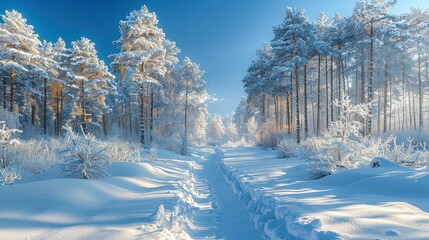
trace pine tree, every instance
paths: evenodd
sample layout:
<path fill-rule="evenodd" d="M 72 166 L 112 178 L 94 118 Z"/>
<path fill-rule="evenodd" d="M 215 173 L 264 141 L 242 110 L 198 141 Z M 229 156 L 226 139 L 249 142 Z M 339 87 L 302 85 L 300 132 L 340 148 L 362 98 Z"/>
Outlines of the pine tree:
<path fill-rule="evenodd" d="M 6 88 L 6 75 L 3 80 L 4 86 L 3 92 L 4 96 L 4 107 L 6 104 L 6 90 L 9 94 L 9 111 L 16 111 L 16 99 L 17 87 L 19 90 L 26 85 L 25 81 L 28 77 L 29 71 L 37 66 L 37 61 L 39 54 L 39 47 L 41 43 L 34 31 L 33 26 L 27 24 L 27 20 L 18 12 L 13 10 L 11 11 L 6 11 L 4 15 L 1 15 L 3 22 L 0 26 L 0 47 L 0 67 L 1 71 L 8 75 L 9 85 L 8 91 Z"/>
<path fill-rule="evenodd" d="M 126 18 L 126 20 L 120 21 L 119 27 L 121 35 L 120 39 L 113 43 L 119 48 L 120 53 L 111 55 L 113 61 L 111 65 L 115 72 L 119 72 L 121 76 L 120 86 L 127 92 L 135 92 L 140 94 L 140 131 L 141 143 L 146 146 L 151 142 L 153 137 L 152 133 L 154 112 L 154 91 L 160 86 L 159 79 L 165 75 L 167 70 L 166 61 L 171 61 L 171 59 L 166 59 L 166 44 L 165 35 L 161 28 L 157 27 L 158 22 L 156 14 L 150 12 L 145 5 L 140 10 L 131 12 Z"/>
<path fill-rule="evenodd" d="M 77 125 L 82 125 L 84 132 L 88 133 L 88 124 L 104 113 L 110 111 L 109 107 L 106 103 L 106 96 L 114 92 L 116 88 L 113 80 L 114 76 L 109 72 L 107 67 L 104 62 L 98 59 L 94 43 L 93 43 L 88 39 L 83 37 L 78 41 L 72 42 L 72 47 L 70 55 L 70 71 L 68 75 L 68 95 L 72 96 L 73 100 L 72 105 L 72 116 L 75 120 Z"/>

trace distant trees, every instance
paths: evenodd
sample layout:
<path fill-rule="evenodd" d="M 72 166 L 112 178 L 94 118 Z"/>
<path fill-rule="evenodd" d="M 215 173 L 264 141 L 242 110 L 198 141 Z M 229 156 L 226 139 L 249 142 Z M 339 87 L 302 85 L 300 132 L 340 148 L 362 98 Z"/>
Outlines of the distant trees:
<path fill-rule="evenodd" d="M 246 115 L 246 122 L 254 116 L 259 124 L 258 129 L 265 129 L 263 123 L 272 121 L 279 125 L 275 135 L 294 134 L 297 142 L 309 136 L 318 136 L 342 115 L 343 108 L 331 104 L 336 99 L 342 99 L 344 94 L 349 96 L 353 104 L 370 104 L 370 115 L 366 118 L 356 115 L 355 119 L 363 123 L 362 134 L 371 135 L 389 131 L 403 131 L 409 129 L 422 129 L 429 120 L 429 107 L 425 93 L 429 89 L 429 85 L 423 83 L 429 78 L 428 42 L 424 36 L 429 31 L 428 10 L 412 9 L 410 13 L 399 15 L 390 14 L 390 10 L 397 1 L 377 0 L 361 0 L 356 3 L 353 15 L 347 18 L 337 15 L 330 19 L 322 12 L 316 22 L 311 22 L 303 13 L 292 8 L 287 8 L 284 22 L 274 29 L 273 41 L 264 44 L 263 50 L 258 50 L 256 60 L 252 62 L 243 81 L 247 98 L 247 105 L 239 109 L 247 109 L 247 115 L 239 112 L 240 116 Z M 242 124 L 240 118 L 236 117 L 236 125 Z"/>

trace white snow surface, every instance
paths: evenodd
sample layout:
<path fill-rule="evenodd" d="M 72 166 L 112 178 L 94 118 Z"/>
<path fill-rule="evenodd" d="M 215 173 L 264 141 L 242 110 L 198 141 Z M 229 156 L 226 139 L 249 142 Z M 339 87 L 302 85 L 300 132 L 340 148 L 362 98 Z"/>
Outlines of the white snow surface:
<path fill-rule="evenodd" d="M 262 239 L 246 213 L 245 204 L 237 199 L 227 183 L 217 170 L 216 166 L 220 156 L 211 148 L 192 149 L 189 156 L 183 157 L 167 151 L 158 150 L 158 158 L 154 160 L 146 160 L 142 163 L 122 162 L 114 162 L 109 171 L 110 177 L 91 180 L 64 178 L 59 170 L 54 170 L 37 175 L 22 173 L 22 180 L 17 180 L 13 185 L 0 188 L 0 239 L 12 240 L 17 239 L 98 239 L 102 240 L 117 239 L 157 239 Z"/>
<path fill-rule="evenodd" d="M 307 171 L 309 165 L 305 160 L 296 158 L 277 159 L 274 151 L 255 148 L 226 148 L 222 150 L 210 148 L 195 148 L 190 150 L 190 156 L 183 157 L 167 151 L 158 151 L 158 158 L 139 163 L 125 162 L 114 162 L 109 171 L 110 177 L 92 180 L 64 178 L 57 169 L 37 175 L 22 173 L 22 179 L 16 181 L 13 185 L 0 187 L 0 239 L 96 239 L 244 239 L 248 240 L 267 239 L 429 239 L 429 190 L 429 171 L 425 169 L 414 169 L 400 166 L 381 158 L 374 159 L 367 167 L 351 170 L 345 170 L 319 180 L 311 180 Z M 373 169 L 372 165 L 380 166 Z"/>
<path fill-rule="evenodd" d="M 397 165 L 390 161 L 379 158 L 375 159 L 367 167 L 341 171 L 333 175 L 317 180 L 310 179 L 307 170 L 309 166 L 305 160 L 296 158 L 276 159 L 276 152 L 252 148 L 224 149 L 223 159 L 220 165 L 225 177 L 239 197 L 247 203 L 249 211 L 259 231 L 263 233 L 268 239 L 429 239 L 429 190 L 429 169 L 414 169 Z M 372 168 L 376 161 L 380 167 Z"/>

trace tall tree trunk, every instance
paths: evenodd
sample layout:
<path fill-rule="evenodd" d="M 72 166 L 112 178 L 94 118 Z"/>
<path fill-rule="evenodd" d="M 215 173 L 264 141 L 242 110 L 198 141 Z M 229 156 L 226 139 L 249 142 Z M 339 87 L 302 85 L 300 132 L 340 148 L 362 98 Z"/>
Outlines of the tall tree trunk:
<path fill-rule="evenodd" d="M 355 104 L 358 104 L 359 103 L 358 96 L 359 95 L 358 88 L 359 90 L 358 84 L 358 80 L 359 76 L 358 72 L 358 68 L 356 65 L 355 72 Z"/>
<path fill-rule="evenodd" d="M 81 92 L 83 100 L 81 103 L 82 121 L 82 127 L 85 134 L 87 134 L 88 130 L 87 119 L 86 100 L 85 97 L 85 84 L 83 79 L 81 82 Z"/>
<path fill-rule="evenodd" d="M 413 91 L 414 89 L 411 90 L 412 96 L 412 108 L 413 112 L 412 117 L 413 115 L 413 120 L 414 130 L 417 130 L 416 112 L 415 99 L 415 92 Z"/>
<path fill-rule="evenodd" d="M 63 109 L 64 103 L 63 105 L 64 99 L 63 94 L 63 90 L 61 90 L 60 93 L 60 107 L 59 124 L 59 135 L 62 135 L 62 131 L 63 115 Z"/>
<path fill-rule="evenodd" d="M 132 114 L 133 110 L 132 112 L 131 102 L 131 100 L 132 102 L 131 97 L 129 97 L 128 106 L 129 121 L 130 129 L 129 128 L 130 132 L 130 136 L 134 135 L 133 134 L 133 118 L 132 120 L 133 116 Z"/>
<path fill-rule="evenodd" d="M 317 126 L 316 125 L 317 131 L 316 130 L 318 136 L 319 136 L 321 132 L 321 57 L 319 54 L 318 59 L 318 70 L 317 89 L 317 116 L 316 120 Z"/>
<path fill-rule="evenodd" d="M 13 71 L 11 74 L 11 79 L 10 84 L 11 88 L 10 93 L 10 112 L 14 112 L 14 106 L 15 90 L 15 74 Z"/>
<path fill-rule="evenodd" d="M 108 123 L 108 117 L 106 112 L 104 112 L 103 115 L 102 119 L 103 121 L 103 128 L 104 136 L 107 137 Z"/>
<path fill-rule="evenodd" d="M 288 134 L 291 134 L 291 124 L 290 107 L 290 99 L 289 94 L 290 96 L 289 92 L 287 95 L 286 102 L 286 120 L 288 127 L 287 125 L 288 129 L 287 130 Z"/>
<path fill-rule="evenodd" d="M 275 111 L 274 109 L 275 121 L 276 132 L 278 135 L 279 129 L 279 117 L 278 100 L 278 96 L 274 96 L 273 95 L 274 105 Z"/>
<path fill-rule="evenodd" d="M 150 107 L 150 143 L 154 142 L 153 141 L 153 135 L 154 117 L 154 107 L 155 109 L 154 100 L 154 89 L 151 83 L 150 94 L 150 98 L 151 96 L 150 102 L 151 100 Z"/>
<path fill-rule="evenodd" d="M 387 132 L 387 115 L 388 97 L 388 90 L 389 76 L 388 69 L 389 67 L 387 63 L 385 65 L 385 75 L 384 92 L 384 114 L 383 123 L 383 131 L 384 133 Z"/>
<path fill-rule="evenodd" d="M 415 98 L 411 96 L 413 95 L 412 90 L 410 86 L 409 89 L 408 93 L 409 97 L 409 124 L 411 130 L 413 124 L 412 122 L 413 120 L 413 115 L 412 113 L 413 109 L 412 104 L 413 106 L 412 101 Z"/>
<path fill-rule="evenodd" d="M 368 117 L 367 130 L 368 134 L 372 134 L 372 117 L 373 111 L 372 111 L 373 91 L 373 84 L 374 64 L 374 25 L 372 21 L 370 24 L 370 59 L 368 88 L 368 93 L 369 113 L 370 113 Z"/>
<path fill-rule="evenodd" d="M 141 99 L 140 108 L 140 137 L 141 143 L 144 147 L 146 145 L 145 138 L 145 90 L 143 85 L 142 83 L 141 90 L 141 96 L 140 101 Z"/>
<path fill-rule="evenodd" d="M 337 69 L 337 78 L 338 86 L 337 84 L 338 92 L 338 99 L 342 99 L 342 92 L 341 75 L 341 58 L 338 58 Z M 339 107 L 337 107 L 337 116 L 340 116 L 342 109 Z"/>
<path fill-rule="evenodd" d="M 378 98 L 377 101 L 378 106 L 377 123 L 377 133 L 380 133 L 381 129 L 381 113 L 380 115 L 381 109 L 381 91 L 379 83 L 378 85 L 378 93 L 379 93 L 377 97 Z"/>
<path fill-rule="evenodd" d="M 421 62 L 421 58 L 420 49 L 418 49 L 418 78 L 419 96 L 419 130 L 420 132 L 423 128 L 423 92 L 422 79 Z M 419 43 L 418 45 L 420 45 Z"/>
<path fill-rule="evenodd" d="M 300 119 L 300 115 L 299 98 L 300 100 L 299 93 L 300 92 L 299 85 L 299 68 L 298 64 L 295 64 L 295 75 L 296 93 L 296 131 L 297 141 L 298 145 L 301 141 L 300 130 L 301 130 Z"/>
<path fill-rule="evenodd" d="M 60 99 L 59 92 L 58 92 L 54 94 L 56 94 L 55 101 L 55 135 L 60 135 L 60 126 L 61 128 L 60 119 L 60 115 L 59 117 L 60 111 Z"/>
<path fill-rule="evenodd" d="M 43 125 L 44 133 L 46 136 L 47 132 L 47 102 L 48 98 L 47 91 L 47 80 L 48 79 L 44 78 L 44 102 L 43 119 Z"/>
<path fill-rule="evenodd" d="M 329 126 L 329 96 L 328 73 L 328 56 L 325 56 L 325 81 L 326 99 L 326 128 L 330 127 Z"/>
<path fill-rule="evenodd" d="M 406 120 L 405 122 L 406 112 L 406 103 L 405 86 L 405 63 L 403 62 L 401 63 L 402 73 L 402 107 L 402 129 L 400 130 L 404 131 L 405 130 Z"/>
<path fill-rule="evenodd" d="M 330 94 L 330 98 L 332 102 L 334 98 L 334 87 L 333 68 L 333 56 L 330 56 L 330 87 L 331 89 Z M 332 103 L 330 107 L 331 113 L 331 122 L 335 121 L 334 120 L 334 107 Z"/>
<path fill-rule="evenodd" d="M 308 117 L 307 100 L 307 64 L 305 64 L 304 67 L 304 137 L 307 138 L 308 136 Z"/>
<path fill-rule="evenodd" d="M 32 87 L 33 93 L 31 93 L 31 122 L 32 126 L 35 126 L 36 124 L 36 106 L 36 100 L 34 96 L 36 89 L 35 82 L 35 78 L 34 74 L 33 74 L 31 82 L 32 83 Z"/>
<path fill-rule="evenodd" d="M 395 125 L 396 120 L 396 116 L 393 116 L 392 113 L 393 104 L 392 99 L 392 78 L 390 73 L 389 76 L 389 107 L 389 131 L 392 131 L 392 118 L 394 117 L 393 121 Z"/>
<path fill-rule="evenodd" d="M 265 113 L 266 107 L 266 96 L 263 92 L 261 100 L 262 103 L 261 106 L 261 114 L 262 122 L 265 123 L 266 119 L 266 111 Z"/>
<path fill-rule="evenodd" d="M 184 122 L 184 134 L 182 142 L 182 155 L 186 155 L 187 153 L 188 135 L 188 105 L 189 87 L 189 79 L 186 79 L 185 99 L 185 106 L 184 113 L 185 111 Z"/>
<path fill-rule="evenodd" d="M 6 112 L 7 106 L 7 95 L 6 97 L 7 93 L 6 78 L 6 76 L 4 76 L 3 79 L 3 110 L 5 110 Z"/>

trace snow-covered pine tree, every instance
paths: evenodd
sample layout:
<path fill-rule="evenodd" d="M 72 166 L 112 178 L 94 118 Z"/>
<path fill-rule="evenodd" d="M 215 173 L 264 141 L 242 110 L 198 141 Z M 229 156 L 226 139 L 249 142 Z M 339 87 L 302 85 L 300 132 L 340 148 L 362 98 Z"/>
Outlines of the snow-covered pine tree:
<path fill-rule="evenodd" d="M 42 85 L 40 91 L 41 93 L 42 105 L 43 132 L 46 136 L 48 129 L 48 119 L 49 101 L 53 92 L 49 91 L 52 87 L 57 81 L 59 71 L 58 64 L 55 59 L 56 53 L 53 44 L 44 40 L 42 46 L 40 50 L 39 73 L 39 77 L 42 81 Z"/>
<path fill-rule="evenodd" d="M 64 91 L 65 93 L 66 82 L 68 74 L 69 69 L 70 57 L 71 50 L 66 48 L 66 44 L 62 38 L 58 38 L 52 49 L 53 59 L 56 65 L 54 67 L 57 71 L 57 76 L 51 80 L 49 87 L 50 97 L 48 104 L 50 111 L 54 113 L 52 117 L 54 121 L 55 135 L 60 135 L 62 131 L 63 121 Z"/>
<path fill-rule="evenodd" d="M 368 71 L 369 75 L 368 80 L 368 103 L 373 103 L 373 86 L 375 62 L 374 55 L 374 49 L 376 40 L 377 26 L 384 24 L 384 21 L 388 18 L 388 14 L 391 8 L 396 4 L 397 0 L 361 0 L 356 3 L 353 16 L 358 25 L 364 33 L 366 33 L 369 39 L 369 62 Z M 370 107 L 370 114 L 367 120 L 367 131 L 370 135 L 372 132 L 372 104 Z"/>
<path fill-rule="evenodd" d="M 284 71 L 289 72 L 295 80 L 295 86 L 294 84 L 295 92 L 296 114 L 295 118 L 296 122 L 296 137 L 297 143 L 301 143 L 301 114 L 300 110 L 301 106 L 300 101 L 301 96 L 300 93 L 301 92 L 300 87 L 301 83 L 300 76 L 300 68 L 306 65 L 309 57 L 315 49 L 315 45 L 317 38 L 314 27 L 308 18 L 304 15 L 304 11 L 298 11 L 294 8 L 288 7 L 286 10 L 286 14 L 284 22 L 274 29 L 274 38 L 271 42 L 273 57 L 272 64 L 276 66 L 281 66 Z"/>
<path fill-rule="evenodd" d="M 97 52 L 95 48 L 95 44 L 88 39 L 83 37 L 79 40 L 72 43 L 72 47 L 70 57 L 70 72 L 68 72 L 68 85 L 67 94 L 72 97 L 72 113 L 71 117 L 76 121 L 76 125 L 78 126 L 82 125 L 84 133 L 88 133 L 88 124 L 97 120 L 100 120 L 100 116 L 110 110 L 109 106 L 106 103 L 106 97 L 116 91 L 114 76 L 109 72 L 107 67 L 104 62 L 98 59 Z"/>
<path fill-rule="evenodd" d="M 152 141 L 152 135 L 154 111 L 154 92 L 160 85 L 159 83 L 160 77 L 164 76 L 167 70 L 166 61 L 165 33 L 161 29 L 157 27 L 158 22 L 156 14 L 149 11 L 145 5 L 140 10 L 132 11 L 126 18 L 126 20 L 120 21 L 119 26 L 121 37 L 112 44 L 117 46 L 121 53 L 110 55 L 113 60 L 111 65 L 115 72 L 120 73 L 120 86 L 130 92 L 140 93 L 140 133 L 141 143 L 146 146 Z"/>
<path fill-rule="evenodd" d="M 38 57 L 39 57 L 39 47 L 41 43 L 38 38 L 38 35 L 34 33 L 33 26 L 27 24 L 27 20 L 18 12 L 13 10 L 11 11 L 7 11 L 1 15 L 3 22 L 0 26 L 0 54 L 0 71 L 6 73 L 3 79 L 4 86 L 3 91 L 3 107 L 6 107 L 6 102 L 9 102 L 9 111 L 13 112 L 17 110 L 16 105 L 16 99 L 17 91 L 21 91 L 22 87 L 26 85 L 28 86 L 25 81 L 29 79 L 27 75 L 31 69 L 36 67 Z M 6 98 L 7 94 L 9 95 L 9 99 Z M 8 79 L 8 88 L 6 85 Z"/>
<path fill-rule="evenodd" d="M 423 100 L 424 96 L 423 75 L 423 49 L 429 48 L 429 41 L 428 37 L 429 31 L 429 10 L 421 8 L 412 8 L 410 16 L 407 21 L 412 27 L 411 33 L 414 43 L 412 46 L 412 54 L 417 56 L 417 71 L 419 103 L 418 119 L 418 128 L 420 132 L 423 128 Z M 427 58 L 426 63 L 427 65 Z"/>

